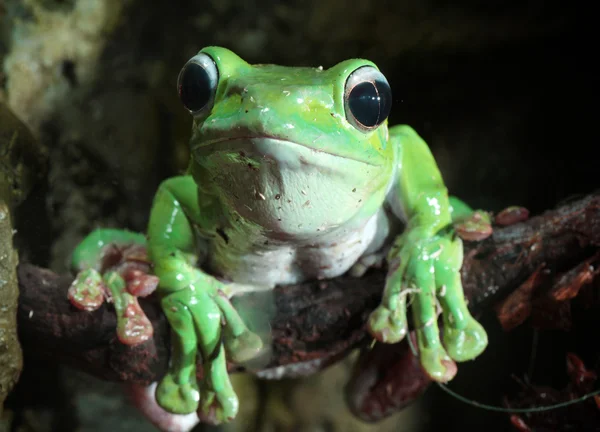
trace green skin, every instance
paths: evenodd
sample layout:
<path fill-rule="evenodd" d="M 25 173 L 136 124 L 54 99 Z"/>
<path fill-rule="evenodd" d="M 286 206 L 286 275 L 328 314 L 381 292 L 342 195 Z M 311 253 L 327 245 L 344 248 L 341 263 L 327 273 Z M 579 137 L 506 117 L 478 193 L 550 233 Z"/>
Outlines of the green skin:
<path fill-rule="evenodd" d="M 235 417 L 239 403 L 229 379 L 225 361 L 243 362 L 257 355 L 263 346 L 259 337 L 250 332 L 228 299 L 237 292 L 249 289 L 270 289 L 274 284 L 299 282 L 311 277 L 324 278 L 341 272 L 344 262 L 329 273 L 316 273 L 296 262 L 288 262 L 280 278 L 264 276 L 266 269 L 280 265 L 280 250 L 294 250 L 298 256 L 315 246 L 329 260 L 337 251 L 332 245 L 364 230 L 365 224 L 376 216 L 388 200 L 396 203 L 406 222 L 405 230 L 391 242 L 387 259 L 389 269 L 382 302 L 371 315 L 367 326 L 374 338 L 385 343 L 397 343 L 407 335 L 406 298 L 410 296 L 422 367 L 434 380 L 446 382 L 456 374 L 455 360 L 460 362 L 476 358 L 487 346 L 486 332 L 467 310 L 459 273 L 463 258 L 462 241 L 447 227 L 473 213 L 463 202 L 450 198 L 435 161 L 426 143 L 408 126 L 387 127 L 387 120 L 373 130 L 361 130 L 348 121 L 344 103 L 345 82 L 350 74 L 362 66 L 377 67 L 369 61 L 356 59 L 345 61 L 327 70 L 248 64 L 229 50 L 211 46 L 201 51 L 213 58 L 220 76 L 210 109 L 194 116 L 191 144 L 192 156 L 187 174 L 163 181 L 155 197 L 148 229 L 148 251 L 160 282 L 158 293 L 174 335 L 170 369 L 157 388 L 156 399 L 166 411 L 183 414 L 195 411 L 224 423 Z M 132 242 L 132 233 L 111 230 L 101 241 L 84 241 L 73 256 L 76 268 L 91 266 L 102 244 Z M 197 346 L 202 353 L 204 377 L 198 389 L 195 366 Z M 444 323 L 441 339 L 437 322 L 439 303 Z M 198 250 L 199 241 L 203 246 L 205 258 Z"/>

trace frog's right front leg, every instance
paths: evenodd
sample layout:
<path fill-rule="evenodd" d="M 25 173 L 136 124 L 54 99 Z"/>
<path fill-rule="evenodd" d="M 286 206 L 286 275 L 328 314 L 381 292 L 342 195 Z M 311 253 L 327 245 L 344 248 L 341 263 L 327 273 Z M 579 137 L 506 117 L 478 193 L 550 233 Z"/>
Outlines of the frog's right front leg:
<path fill-rule="evenodd" d="M 225 350 L 221 339 L 222 319 L 229 321 L 236 316 L 229 311 L 223 313 L 219 305 L 220 291 L 224 289 L 224 284 L 198 269 L 195 235 L 192 223 L 202 225 L 202 210 L 199 204 L 197 187 L 191 175 L 171 178 L 161 184 L 154 201 L 148 231 L 149 254 L 154 266 L 154 272 L 159 278 L 159 293 L 162 297 L 162 306 L 173 331 L 173 351 L 168 373 L 157 388 L 157 401 L 166 411 L 182 414 L 193 412 L 201 401 L 202 407 L 200 413 L 203 418 L 213 418 L 218 422 L 227 421 L 235 417 L 238 407 L 238 400 L 229 380 L 225 359 Z M 202 351 L 204 374 L 202 390 L 199 394 L 195 381 L 196 369 L 196 351 L 198 344 Z M 240 330 L 240 322 L 226 322 L 227 328 L 234 328 L 237 334 Z"/>

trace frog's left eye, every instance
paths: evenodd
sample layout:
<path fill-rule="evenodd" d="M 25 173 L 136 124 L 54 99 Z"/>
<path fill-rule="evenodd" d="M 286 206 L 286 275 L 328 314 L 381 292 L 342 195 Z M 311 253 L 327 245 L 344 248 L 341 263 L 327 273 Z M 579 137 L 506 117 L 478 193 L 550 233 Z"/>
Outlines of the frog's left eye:
<path fill-rule="evenodd" d="M 371 66 L 363 66 L 354 71 L 348 78 L 345 85 L 344 100 L 345 110 L 347 119 L 355 128 L 365 131 L 371 130 L 376 128 L 386 120 L 389 115 L 391 108 L 392 96 L 390 87 L 388 82 L 384 75 L 378 70 Z"/>
<path fill-rule="evenodd" d="M 200 53 L 189 60 L 184 66 L 179 74 L 177 87 L 180 98 L 185 108 L 194 115 L 198 115 L 211 109 L 213 104 L 219 76 L 217 67 L 213 59 L 206 54 Z"/>

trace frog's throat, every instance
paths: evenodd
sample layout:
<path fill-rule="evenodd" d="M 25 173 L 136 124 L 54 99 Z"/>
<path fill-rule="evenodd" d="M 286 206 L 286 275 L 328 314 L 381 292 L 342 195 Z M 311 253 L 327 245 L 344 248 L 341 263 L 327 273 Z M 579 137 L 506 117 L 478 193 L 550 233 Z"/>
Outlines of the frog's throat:
<path fill-rule="evenodd" d="M 301 147 L 309 150 L 316 158 L 320 154 L 348 160 L 379 168 L 380 165 L 366 160 L 346 155 L 342 155 L 321 149 L 317 149 L 305 144 L 272 136 L 264 135 L 255 136 L 249 135 L 244 136 L 236 136 L 203 141 L 199 144 L 193 145 L 191 149 L 194 154 L 201 156 L 206 156 L 214 152 L 248 150 L 253 150 L 265 155 L 272 155 L 276 159 L 285 159 L 293 147 Z"/>

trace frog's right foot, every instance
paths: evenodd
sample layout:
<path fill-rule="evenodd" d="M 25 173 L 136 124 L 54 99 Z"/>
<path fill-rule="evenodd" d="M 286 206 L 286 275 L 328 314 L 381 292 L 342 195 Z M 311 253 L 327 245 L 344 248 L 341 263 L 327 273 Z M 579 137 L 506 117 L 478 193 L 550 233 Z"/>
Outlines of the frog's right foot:
<path fill-rule="evenodd" d="M 243 363 L 256 357 L 261 351 L 263 347 L 263 342 L 259 336 L 249 330 L 246 330 L 236 337 L 231 334 L 224 337 L 224 346 L 230 360 L 235 363 Z"/>
<path fill-rule="evenodd" d="M 188 414 L 192 413 L 198 409 L 200 396 L 197 384 L 194 380 L 181 384 L 176 383 L 172 375 L 168 373 L 159 384 L 156 390 L 156 399 L 158 403 L 164 410 L 174 414 Z"/>

